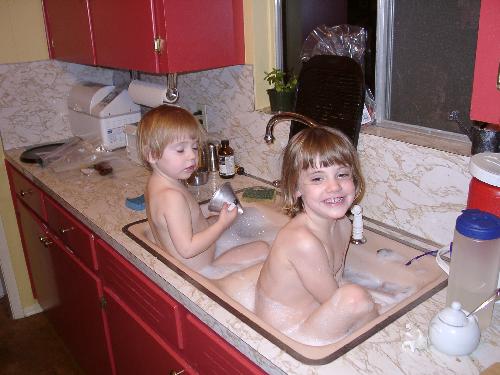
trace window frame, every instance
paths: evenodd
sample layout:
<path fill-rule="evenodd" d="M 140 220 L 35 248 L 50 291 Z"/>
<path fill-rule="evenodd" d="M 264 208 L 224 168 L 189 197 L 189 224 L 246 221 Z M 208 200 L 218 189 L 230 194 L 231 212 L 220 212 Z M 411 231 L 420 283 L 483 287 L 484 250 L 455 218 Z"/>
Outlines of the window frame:
<path fill-rule="evenodd" d="M 393 41 L 394 17 L 394 6 L 395 0 L 377 0 L 377 24 L 375 69 L 376 113 L 376 126 L 362 127 L 362 133 L 371 134 L 448 152 L 468 156 L 470 155 L 471 143 L 466 135 L 422 126 L 418 124 L 410 124 L 393 121 L 389 119 L 391 96 Z M 283 35 L 281 15 L 282 0 L 274 0 L 275 14 L 275 47 L 276 51 L 275 60 L 275 67 L 283 68 Z"/>

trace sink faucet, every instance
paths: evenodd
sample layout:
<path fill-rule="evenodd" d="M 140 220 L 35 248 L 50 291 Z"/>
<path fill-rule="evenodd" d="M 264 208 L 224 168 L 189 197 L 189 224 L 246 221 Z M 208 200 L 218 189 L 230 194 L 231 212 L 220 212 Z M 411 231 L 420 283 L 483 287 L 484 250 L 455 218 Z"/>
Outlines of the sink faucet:
<path fill-rule="evenodd" d="M 264 138 L 267 144 L 273 143 L 275 138 L 273 134 L 274 126 L 278 123 L 284 121 L 291 121 L 291 120 L 299 122 L 310 127 L 316 127 L 321 126 L 313 120 L 303 115 L 297 113 L 291 112 L 280 112 L 272 117 L 268 122 L 266 128 L 266 132 Z"/>

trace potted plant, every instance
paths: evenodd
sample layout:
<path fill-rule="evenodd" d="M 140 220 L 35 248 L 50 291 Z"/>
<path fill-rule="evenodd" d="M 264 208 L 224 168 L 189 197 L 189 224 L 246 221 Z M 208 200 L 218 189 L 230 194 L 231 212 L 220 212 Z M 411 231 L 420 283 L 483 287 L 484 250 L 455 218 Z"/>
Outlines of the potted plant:
<path fill-rule="evenodd" d="M 265 72 L 265 76 L 264 78 L 273 88 L 266 90 L 269 96 L 271 109 L 272 112 L 289 111 L 293 111 L 297 82 L 297 78 L 295 74 L 288 74 L 281 69 L 273 68 L 272 72 Z"/>

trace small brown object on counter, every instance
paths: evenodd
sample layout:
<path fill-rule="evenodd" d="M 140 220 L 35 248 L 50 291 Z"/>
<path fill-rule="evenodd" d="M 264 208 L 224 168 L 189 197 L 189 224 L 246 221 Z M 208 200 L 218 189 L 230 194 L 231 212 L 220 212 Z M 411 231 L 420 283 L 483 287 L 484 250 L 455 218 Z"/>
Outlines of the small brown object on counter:
<path fill-rule="evenodd" d="M 104 176 L 112 173 L 113 171 L 113 169 L 109 162 L 105 161 L 101 162 L 100 162 L 94 165 L 94 169 L 98 171 L 101 176 Z"/>

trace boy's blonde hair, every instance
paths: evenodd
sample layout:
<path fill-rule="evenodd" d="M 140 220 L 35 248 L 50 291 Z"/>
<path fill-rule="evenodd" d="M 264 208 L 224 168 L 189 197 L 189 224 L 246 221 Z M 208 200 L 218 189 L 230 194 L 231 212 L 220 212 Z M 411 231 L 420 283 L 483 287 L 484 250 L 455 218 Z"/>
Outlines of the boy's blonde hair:
<path fill-rule="evenodd" d="M 364 183 L 356 150 L 347 136 L 340 131 L 335 129 L 324 127 L 317 127 L 313 128 L 306 128 L 294 136 L 289 142 L 284 151 L 283 156 L 281 176 L 281 188 L 283 196 L 283 207 L 288 216 L 293 217 L 304 209 L 301 197 L 296 197 L 296 193 L 298 189 L 298 182 L 300 173 L 309 168 L 329 167 L 335 164 L 350 167 L 352 171 L 353 180 L 356 190 L 355 202 L 359 201 L 364 191 Z"/>
<path fill-rule="evenodd" d="M 198 120 L 189 112 L 181 107 L 170 105 L 161 105 L 149 111 L 142 117 L 137 130 L 137 145 L 140 157 L 143 163 L 147 168 L 152 169 L 149 162 L 150 158 L 155 160 L 160 159 L 166 146 L 178 140 L 188 138 L 192 138 L 201 142 L 204 137 L 204 132 Z"/>

